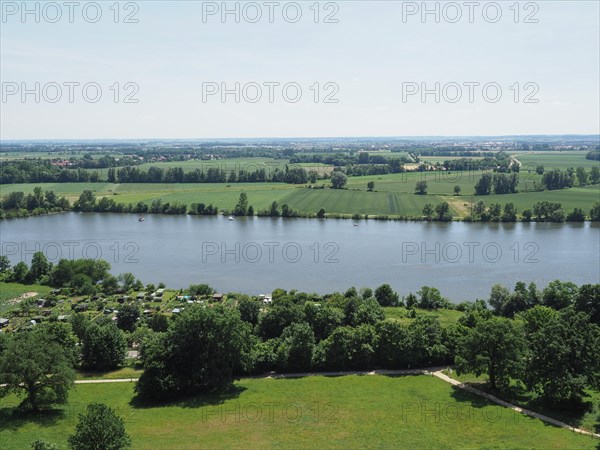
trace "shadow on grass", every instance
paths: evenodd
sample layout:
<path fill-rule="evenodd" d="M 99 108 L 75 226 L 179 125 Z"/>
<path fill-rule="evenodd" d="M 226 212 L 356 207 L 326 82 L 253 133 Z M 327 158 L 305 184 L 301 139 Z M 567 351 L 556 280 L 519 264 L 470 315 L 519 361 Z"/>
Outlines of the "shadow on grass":
<path fill-rule="evenodd" d="M 15 431 L 28 424 L 33 423 L 45 427 L 50 427 L 55 425 L 66 417 L 66 412 L 61 409 L 52 409 L 37 411 L 39 412 L 26 411 L 19 409 L 16 405 L 12 406 L 0 408 L 0 431 Z"/>
<path fill-rule="evenodd" d="M 514 385 L 500 390 L 495 390 L 486 382 L 465 383 L 465 384 L 512 404 L 520 407 L 552 418 L 561 421 L 577 428 L 581 427 L 586 415 L 594 409 L 593 401 L 583 400 L 579 402 L 570 402 L 551 405 L 543 403 L 541 399 L 537 398 L 533 398 L 531 393 L 526 390 L 523 386 Z M 496 405 L 496 403 L 475 394 L 453 386 L 452 396 L 456 401 L 465 402 L 470 402 L 470 406 L 477 408 L 482 408 L 489 405 Z M 590 431 L 600 432 L 600 423 L 597 423 Z M 525 418 L 530 416 L 514 411 L 510 413 Z M 542 422 L 547 426 L 555 426 L 547 422 Z"/>
<path fill-rule="evenodd" d="M 134 408 L 142 409 L 147 408 L 174 407 L 187 408 L 198 408 L 208 406 L 216 406 L 222 404 L 226 401 L 238 398 L 240 394 L 246 390 L 245 386 L 231 385 L 221 390 L 195 395 L 181 395 L 168 400 L 148 400 L 136 394 L 128 404 Z"/>

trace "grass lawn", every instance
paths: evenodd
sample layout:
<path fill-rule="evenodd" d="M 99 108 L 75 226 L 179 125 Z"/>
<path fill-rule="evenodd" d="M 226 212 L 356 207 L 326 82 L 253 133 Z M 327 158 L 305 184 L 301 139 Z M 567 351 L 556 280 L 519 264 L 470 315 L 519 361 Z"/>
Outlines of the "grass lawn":
<path fill-rule="evenodd" d="M 488 377 L 486 373 L 479 376 L 471 373 L 458 375 L 455 371 L 449 371 L 447 370 L 443 372 L 449 376 L 464 383 L 467 383 L 481 390 L 489 392 L 505 400 L 530 410 L 544 414 L 562 421 L 576 427 L 595 432 L 600 431 L 600 391 L 587 390 L 589 397 L 585 398 L 580 408 L 573 411 L 568 411 L 563 408 L 540 405 L 536 400 L 535 394 L 527 391 L 521 386 L 514 382 L 511 384 L 510 391 L 500 394 L 490 391 L 488 384 Z"/>
<path fill-rule="evenodd" d="M 462 218 L 470 213 L 470 205 L 482 200 L 488 205 L 496 202 L 502 205 L 513 202 L 519 213 L 526 209 L 532 209 L 535 202 L 541 201 L 560 202 L 567 213 L 576 207 L 581 208 L 588 214 L 594 202 L 600 200 L 600 185 L 587 186 L 553 191 L 529 192 L 524 191 L 542 177 L 534 173 L 520 172 L 519 193 L 514 194 L 474 196 L 474 186 L 483 172 L 418 172 L 355 177 L 348 177 L 347 189 L 340 190 L 328 189 L 309 189 L 304 186 L 281 183 L 187 183 L 178 184 L 156 183 L 123 184 L 101 183 L 54 183 L 1 185 L 0 196 L 16 191 L 31 193 L 36 185 L 46 190 L 53 190 L 58 196 L 65 196 L 73 203 L 85 189 L 92 190 L 98 198 L 108 196 L 118 203 L 137 203 L 141 201 L 148 204 L 159 198 L 164 202 L 179 202 L 189 206 L 193 203 L 213 204 L 221 209 L 233 210 L 241 192 L 247 192 L 249 204 L 256 210 L 267 209 L 274 200 L 280 205 L 287 204 L 294 210 L 304 213 L 316 213 L 323 207 L 328 213 L 403 216 L 421 217 L 425 203 L 437 204 L 447 200 L 455 217 Z M 414 195 L 415 182 L 426 179 L 428 186 L 428 195 Z M 375 181 L 375 192 L 367 192 L 368 181 Z M 461 186 L 461 196 L 454 195 L 454 185 Z M 321 181 L 317 184 L 329 185 L 328 181 Z"/>
<path fill-rule="evenodd" d="M 538 165 L 543 165 L 546 170 L 557 168 L 564 170 L 570 167 L 576 168 L 583 167 L 588 171 L 595 166 L 599 166 L 600 162 L 586 159 L 587 151 L 553 151 L 549 152 L 531 152 L 519 153 L 514 156 L 522 163 L 522 169 L 534 169 Z"/>
<path fill-rule="evenodd" d="M 51 291 L 51 287 L 33 284 L 31 285 L 26 285 L 15 283 L 10 283 L 0 282 L 0 313 L 6 312 L 14 308 L 18 307 L 18 304 L 11 301 L 26 293 L 36 293 L 36 296 L 47 294 Z"/>
<path fill-rule="evenodd" d="M 245 379 L 236 383 L 231 393 L 194 398 L 162 406 L 147 406 L 133 399 L 133 383 L 78 385 L 70 396 L 69 404 L 57 411 L 30 417 L 13 416 L 11 407 L 15 398 L 4 399 L 0 408 L 0 438 L 3 448 L 27 448 L 31 440 L 42 439 L 56 443 L 65 448 L 67 436 L 73 432 L 79 414 L 89 402 L 102 402 L 112 407 L 123 417 L 135 449 L 250 448 L 578 448 L 597 448 L 597 440 L 548 425 L 538 420 L 522 416 L 468 393 L 456 389 L 444 382 L 430 376 L 389 377 L 385 376 L 347 376 L 334 378 L 314 377 L 284 380 L 264 379 Z"/>
<path fill-rule="evenodd" d="M 461 317 L 463 313 L 460 311 L 448 309 L 428 310 L 416 308 L 417 317 L 422 316 L 429 316 L 438 317 L 442 325 L 448 325 L 456 322 Z M 383 307 L 386 319 L 400 322 L 405 325 L 409 324 L 415 320 L 414 318 L 408 318 L 406 308 L 402 307 Z"/>

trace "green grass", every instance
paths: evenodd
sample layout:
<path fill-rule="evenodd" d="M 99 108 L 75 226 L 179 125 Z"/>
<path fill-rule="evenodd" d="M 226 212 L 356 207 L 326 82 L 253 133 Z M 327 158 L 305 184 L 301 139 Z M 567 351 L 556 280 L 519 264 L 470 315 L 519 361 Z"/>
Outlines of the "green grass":
<path fill-rule="evenodd" d="M 587 390 L 588 397 L 584 399 L 582 407 L 578 410 L 568 411 L 560 407 L 545 406 L 536 401 L 536 396 L 515 382 L 511 382 L 511 386 L 509 391 L 502 393 L 492 392 L 489 387 L 487 374 L 483 374 L 477 377 L 474 373 L 459 374 L 452 370 L 444 370 L 445 374 L 457 380 L 470 385 L 484 391 L 488 391 L 501 398 L 512 403 L 530 410 L 550 416 L 576 427 L 591 431 L 597 432 L 600 428 L 600 391 Z"/>
<path fill-rule="evenodd" d="M 138 378 L 140 377 L 143 371 L 142 369 L 131 367 L 124 367 L 120 369 L 107 372 L 77 372 L 76 377 L 77 380 L 88 380 L 115 379 Z"/>
<path fill-rule="evenodd" d="M 233 209 L 241 192 L 247 192 L 249 202 L 256 210 L 266 209 L 275 200 L 281 205 L 286 203 L 294 210 L 306 213 L 315 213 L 323 207 L 328 213 L 351 214 L 421 216 L 423 207 L 427 203 L 435 204 L 448 200 L 455 217 L 464 217 L 469 214 L 471 204 L 481 200 L 488 204 L 496 202 L 503 205 L 512 201 L 519 212 L 533 208 L 534 203 L 541 201 L 560 202 L 566 212 L 576 207 L 581 208 L 588 214 L 594 202 L 600 200 L 600 185 L 580 187 L 553 191 L 524 192 L 542 177 L 534 173 L 521 172 L 518 194 L 474 196 L 474 185 L 483 172 L 471 172 L 431 172 L 391 174 L 348 178 L 347 190 L 322 189 L 308 189 L 304 186 L 281 183 L 188 183 L 176 184 L 158 183 L 122 184 L 100 183 L 57 183 L 0 185 L 0 196 L 16 191 L 32 192 L 34 187 L 39 185 L 45 190 L 53 190 L 58 196 L 65 196 L 74 202 L 85 188 L 94 191 L 97 198 L 108 195 L 117 202 L 136 204 L 139 200 L 148 204 L 159 197 L 164 202 L 177 202 L 189 205 L 197 203 L 213 204 L 222 209 Z M 428 195 L 414 195 L 415 183 L 425 179 L 428 183 Z M 368 181 L 375 181 L 375 192 L 367 192 Z M 461 195 L 455 196 L 453 190 L 455 185 L 461 186 Z M 318 183 L 328 185 L 327 180 Z"/>
<path fill-rule="evenodd" d="M 10 283 L 0 282 L 0 313 L 5 313 L 17 307 L 17 303 L 12 305 L 10 301 L 19 297 L 24 293 L 33 292 L 37 293 L 37 296 L 47 294 L 51 291 L 51 287 L 33 284 L 31 285 L 26 285 L 15 283 Z"/>
<path fill-rule="evenodd" d="M 430 316 L 439 318 L 441 324 L 445 326 L 451 324 L 456 323 L 463 313 L 460 311 L 448 309 L 428 310 L 416 308 L 417 317 Z M 409 324 L 415 320 L 414 318 L 408 318 L 406 308 L 402 307 L 383 307 L 386 319 L 396 321 L 406 325 Z"/>
<path fill-rule="evenodd" d="M 585 157 L 588 152 L 582 151 L 553 151 L 549 152 L 530 152 L 515 154 L 516 158 L 523 164 L 522 168 L 534 170 L 537 165 L 543 165 L 546 170 L 556 168 L 564 170 L 570 167 L 583 167 L 589 171 L 592 167 L 600 165 L 599 161 L 587 160 Z"/>
<path fill-rule="evenodd" d="M 548 425 L 538 420 L 526 417 L 455 388 L 431 376 L 390 377 L 384 376 L 346 376 L 336 378 L 314 377 L 284 380 L 264 379 L 245 379 L 237 382 L 232 393 L 194 398 L 161 406 L 147 406 L 133 400 L 133 383 L 78 385 L 70 395 L 69 404 L 56 412 L 30 417 L 12 416 L 10 406 L 17 401 L 11 397 L 3 400 L 0 411 L 0 440 L 5 448 L 27 448 L 31 440 L 42 439 L 56 443 L 65 448 L 67 436 L 72 433 L 77 422 L 77 416 L 89 402 L 102 402 L 112 407 L 123 417 L 135 449 L 247 448 L 548 448 L 596 448 L 598 440 Z"/>

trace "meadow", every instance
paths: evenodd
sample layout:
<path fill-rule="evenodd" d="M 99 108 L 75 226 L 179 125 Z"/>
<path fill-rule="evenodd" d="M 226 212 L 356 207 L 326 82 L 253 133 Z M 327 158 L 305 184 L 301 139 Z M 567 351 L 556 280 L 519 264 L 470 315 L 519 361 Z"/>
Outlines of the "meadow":
<path fill-rule="evenodd" d="M 26 293 L 36 293 L 38 296 L 47 294 L 51 291 L 51 287 L 35 284 L 29 285 L 25 285 L 17 283 L 8 283 L 2 282 L 0 285 L 0 313 L 4 313 L 17 307 L 18 303 L 13 301 Z"/>
<path fill-rule="evenodd" d="M 514 156 L 522 163 L 522 168 L 535 170 L 535 166 L 543 165 L 545 169 L 552 169 L 556 168 L 564 170 L 570 167 L 583 167 L 588 170 L 595 166 L 599 166 L 600 162 L 586 159 L 585 157 L 587 152 L 579 151 L 561 151 L 539 152 L 529 152 L 519 153 Z"/>
<path fill-rule="evenodd" d="M 600 162 L 585 160 L 585 152 L 529 152 L 516 155 L 522 164 L 517 194 L 474 196 L 474 185 L 482 175 L 483 171 L 441 172 L 411 172 L 369 176 L 349 177 L 345 190 L 319 189 L 308 189 L 304 186 L 281 183 L 235 183 L 177 184 L 155 183 L 125 184 L 99 183 L 51 183 L 39 184 L 46 190 L 53 190 L 60 196 L 66 196 L 72 203 L 85 188 L 94 191 L 97 197 L 110 196 L 117 202 L 134 204 L 140 201 L 148 203 L 160 198 L 163 202 L 198 203 L 212 204 L 227 210 L 233 209 L 241 192 L 247 192 L 249 202 L 256 210 L 267 209 L 273 201 L 288 205 L 295 211 L 314 214 L 323 207 L 327 213 L 421 217 L 425 203 L 437 204 L 442 201 L 449 202 L 454 216 L 460 218 L 467 216 L 473 204 L 481 200 L 488 204 L 497 202 L 503 205 L 512 201 L 519 212 L 533 207 L 534 203 L 541 201 L 559 202 L 567 212 L 577 207 L 588 213 L 594 202 L 600 200 L 600 186 L 586 186 L 554 191 L 530 192 L 536 182 L 540 182 L 541 176 L 535 173 L 536 165 L 543 165 L 546 169 L 584 166 L 588 170 Z M 185 171 L 215 167 L 229 171 L 283 168 L 289 161 L 270 158 L 239 158 L 208 161 L 165 162 L 144 164 L 138 167 L 145 170 L 151 166 L 166 168 L 182 166 Z M 0 196 L 15 191 L 30 193 L 37 184 L 16 184 L 12 185 L 0 185 Z M 321 164 L 303 163 L 301 167 L 322 173 L 331 171 L 333 167 Z M 427 195 L 414 195 L 416 181 L 428 181 Z M 374 192 L 368 192 L 367 185 L 372 180 L 375 184 Z M 423 157 L 427 160 L 444 160 L 452 157 Z M 454 186 L 460 186 L 460 196 L 454 195 Z M 328 186 L 327 180 L 316 183 Z"/>
<path fill-rule="evenodd" d="M 90 402 L 102 402 L 112 407 L 122 417 L 135 449 L 156 449 L 238 448 L 242 441 L 244 448 L 545 448 L 597 449 L 598 440 L 546 424 L 539 420 L 520 415 L 472 394 L 459 390 L 433 376 L 362 376 L 326 377 L 317 376 L 294 379 L 244 379 L 237 381 L 230 392 L 196 397 L 157 406 L 143 403 L 133 396 L 133 383 L 114 383 L 77 385 L 70 395 L 68 404 L 56 410 L 29 416 L 14 414 L 15 397 L 6 397 L 0 404 L 0 438 L 3 448 L 28 448 L 30 441 L 40 438 L 66 448 L 66 437 L 73 432 L 79 415 Z"/>

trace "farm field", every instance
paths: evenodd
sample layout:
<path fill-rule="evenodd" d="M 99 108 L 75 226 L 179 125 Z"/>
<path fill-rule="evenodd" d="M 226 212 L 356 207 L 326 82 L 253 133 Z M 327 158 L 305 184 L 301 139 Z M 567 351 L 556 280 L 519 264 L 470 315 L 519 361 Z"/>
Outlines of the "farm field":
<path fill-rule="evenodd" d="M 90 402 L 102 402 L 112 407 L 122 417 L 135 449 L 232 448 L 244 442 L 244 448 L 388 448 L 400 446 L 410 448 L 567 448 L 594 449 L 598 440 L 548 425 L 538 420 L 520 415 L 468 393 L 457 390 L 441 380 L 428 376 L 350 376 L 326 378 L 317 376 L 295 379 L 241 379 L 230 393 L 216 394 L 154 406 L 141 403 L 133 397 L 133 383 L 116 383 L 79 385 L 70 393 L 69 404 L 60 409 L 35 416 L 20 417 L 11 413 L 17 399 L 9 396 L 0 403 L 0 440 L 5 448 L 27 448 L 32 440 L 42 439 L 65 447 L 67 436 L 73 432 L 79 414 Z"/>
<path fill-rule="evenodd" d="M 564 170 L 570 167 L 583 167 L 588 170 L 595 166 L 600 166 L 600 162 L 586 159 L 585 157 L 587 152 L 581 151 L 553 151 L 551 152 L 528 152 L 515 154 L 516 158 L 522 163 L 522 169 L 530 169 L 535 170 L 536 165 L 543 165 L 546 170 L 556 168 Z"/>

